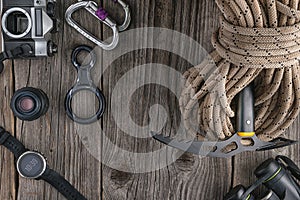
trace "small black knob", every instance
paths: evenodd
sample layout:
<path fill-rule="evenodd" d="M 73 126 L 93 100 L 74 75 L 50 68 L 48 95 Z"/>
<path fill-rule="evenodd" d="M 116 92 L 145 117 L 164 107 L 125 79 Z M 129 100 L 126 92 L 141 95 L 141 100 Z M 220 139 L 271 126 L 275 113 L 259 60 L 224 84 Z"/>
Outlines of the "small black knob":
<path fill-rule="evenodd" d="M 58 47 L 53 41 L 49 41 L 48 44 L 48 56 L 52 57 L 53 56 L 58 52 Z"/>

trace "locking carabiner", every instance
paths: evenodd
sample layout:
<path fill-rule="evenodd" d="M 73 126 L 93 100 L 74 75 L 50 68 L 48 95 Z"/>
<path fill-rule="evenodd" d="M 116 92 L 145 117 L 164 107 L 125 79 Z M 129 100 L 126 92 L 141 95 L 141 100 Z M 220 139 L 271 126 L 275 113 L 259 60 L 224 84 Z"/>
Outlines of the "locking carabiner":
<path fill-rule="evenodd" d="M 119 0 L 113 0 L 114 3 L 119 3 L 122 7 L 125 13 L 125 18 L 123 24 L 117 26 L 119 32 L 125 31 L 129 26 L 131 21 L 131 15 L 129 5 L 124 2 L 125 1 Z M 96 16 L 100 18 L 100 20 L 104 20 L 108 17 L 108 13 L 107 12 L 104 8 L 100 6 L 97 10 L 95 7 L 85 7 L 85 9 L 93 15 L 94 15 L 94 17 L 96 12 Z M 112 20 L 111 21 L 116 24 L 116 22 Z"/>
<path fill-rule="evenodd" d="M 96 44 L 105 50 L 110 50 L 114 49 L 117 45 L 119 40 L 119 36 L 117 26 L 115 22 L 111 19 L 108 16 L 108 15 L 102 8 L 98 9 L 98 6 L 96 2 L 92 1 L 83 1 L 74 4 L 69 7 L 66 12 L 65 17 L 68 24 L 77 30 L 77 31 L 88 39 Z M 95 17 L 101 21 L 106 25 L 112 29 L 113 33 L 113 38 L 111 43 L 104 42 L 97 38 L 78 24 L 74 19 L 73 21 L 72 14 L 76 11 L 77 11 L 81 9 L 84 8 L 88 11 Z"/>
<path fill-rule="evenodd" d="M 119 31 L 123 31 L 128 28 L 129 24 L 130 24 L 131 18 L 129 7 L 129 6 L 122 1 L 120 0 L 114 0 L 114 1 L 119 3 L 123 8 L 125 12 L 125 20 L 123 24 L 119 26 L 116 23 L 116 22 L 109 17 L 108 14 L 101 6 L 99 7 L 97 3 L 93 1 L 81 1 L 70 6 L 67 10 L 65 16 L 67 23 L 85 37 L 99 46 L 105 50 L 110 50 L 114 49 L 117 45 L 119 41 Z M 102 41 L 92 34 L 79 25 L 72 17 L 72 14 L 76 11 L 82 9 L 82 8 L 86 9 L 86 10 L 99 20 L 112 29 L 113 33 L 113 35 L 111 43 L 109 43 Z"/>

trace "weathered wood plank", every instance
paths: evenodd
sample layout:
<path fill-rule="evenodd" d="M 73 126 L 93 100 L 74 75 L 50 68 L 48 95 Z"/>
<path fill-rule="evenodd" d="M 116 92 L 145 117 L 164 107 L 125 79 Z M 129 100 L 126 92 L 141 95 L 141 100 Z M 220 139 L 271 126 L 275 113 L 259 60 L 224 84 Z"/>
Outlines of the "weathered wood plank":
<path fill-rule="evenodd" d="M 7 131 L 9 131 L 13 134 L 15 133 L 14 129 L 15 127 L 14 118 L 10 109 L 10 100 L 13 93 L 13 89 L 14 83 L 12 61 L 6 61 L 4 71 L 0 75 L 0 89 L 1 93 L 0 98 L 0 111 L 1 115 L 0 116 L 1 124 L 0 126 L 5 127 Z M 16 171 L 14 165 L 14 156 L 8 150 L 4 148 L 0 148 L 0 173 L 1 171 L 0 178 L 0 199 L 15 200 L 17 191 L 16 188 L 17 183 L 16 182 Z"/>
<path fill-rule="evenodd" d="M 231 160 L 217 159 L 208 158 L 202 159 L 185 153 L 181 158 L 171 165 L 155 172 L 139 174 L 124 172 L 106 167 L 103 168 L 104 194 L 105 199 L 221 199 L 224 193 L 229 189 L 231 182 Z M 209 51 L 212 49 L 209 38 L 218 25 L 216 17 L 218 13 L 216 6 L 213 1 L 162 1 L 149 1 L 145 0 L 138 3 L 135 1 L 128 1 L 131 7 L 133 15 L 133 23 L 130 28 L 148 27 L 162 27 L 181 32 L 193 38 Z M 174 134 L 179 125 L 178 119 L 180 115 L 178 108 L 178 103 L 175 96 L 165 88 L 153 85 L 148 85 L 138 89 L 132 97 L 130 109 L 132 118 L 137 124 L 146 126 L 149 122 L 149 110 L 150 106 L 157 103 L 163 106 L 166 110 L 169 118 L 162 132 L 167 135 Z M 182 73 L 191 66 L 177 56 L 167 52 L 156 50 L 140 50 L 128 53 L 115 61 L 106 72 L 104 78 L 104 91 L 107 96 L 111 95 L 114 88 L 120 78 L 135 67 L 148 63 L 160 63 L 171 67 Z M 104 119 L 104 129 L 111 141 L 123 149 L 132 152 L 148 152 L 164 147 L 150 138 L 146 139 L 135 138 L 129 135 L 140 135 L 135 129 L 130 133 L 126 133 L 117 128 L 117 124 L 111 115 L 112 109 L 114 105 L 109 104 L 109 108 Z M 153 39 L 150 36 L 142 41 L 136 41 L 136 43 L 144 43 Z M 173 77 L 160 75 L 160 78 L 172 81 Z M 149 77 L 156 76 L 156 72 L 150 70 Z M 129 89 L 124 86 L 124 93 L 121 94 L 125 95 L 129 93 Z M 113 10 L 114 4 L 108 2 L 107 5 Z M 144 71 L 140 71 L 140 76 L 143 76 Z M 118 21 L 122 21 L 120 16 L 118 16 Z M 123 168 L 126 169 L 126 163 Z"/>
<path fill-rule="evenodd" d="M 32 149 L 36 149 L 44 153 L 48 160 L 49 165 L 64 176 L 68 180 L 81 192 L 89 199 L 101 199 L 101 173 L 99 163 L 86 151 L 77 135 L 75 125 L 66 115 L 64 107 L 64 101 L 66 93 L 74 83 L 76 76 L 76 71 L 71 62 L 70 58 L 73 48 L 80 44 L 91 44 L 75 30 L 67 25 L 64 19 L 65 11 L 69 5 L 77 1 L 59 1 L 59 17 L 61 20 L 61 32 L 56 35 L 55 42 L 58 44 L 59 52 L 55 57 L 28 61 L 20 60 L 15 61 L 15 69 L 16 89 L 28 86 L 40 88 L 45 91 L 49 98 L 50 102 L 50 108 L 46 115 L 39 119 L 33 122 L 23 122 L 17 119 L 17 130 L 18 136 L 27 147 Z M 55 200 L 64 198 L 54 188 L 42 181 L 32 181 L 20 178 L 18 192 L 18 199 L 51 199 Z M 91 19 L 90 14 L 81 12 L 75 15 L 76 19 L 80 23 L 84 24 Z M 96 31 L 94 24 L 88 24 L 92 31 Z"/>
<path fill-rule="evenodd" d="M 83 44 L 94 45 L 67 25 L 64 19 L 64 13 L 68 6 L 77 0 L 63 0 L 59 2 L 59 17 L 61 21 L 61 32 L 57 34 L 55 39 L 59 47 L 59 53 L 52 58 L 33 60 L 16 60 L 12 72 L 11 62 L 7 62 L 5 70 L 1 77 L 1 91 L 5 94 L 0 96 L 2 125 L 8 130 L 13 132 L 29 148 L 43 152 L 48 159 L 49 165 L 63 175 L 90 200 L 107 199 L 221 199 L 231 186 L 238 184 L 248 185 L 255 180 L 253 173 L 254 168 L 261 162 L 275 153 L 244 153 L 232 159 L 200 158 L 189 154 L 184 154 L 174 163 L 157 171 L 137 174 L 129 172 L 127 160 L 118 160 L 115 149 L 100 149 L 107 146 L 107 142 L 101 146 L 102 137 L 101 133 L 96 135 L 95 140 L 99 140 L 99 153 L 104 152 L 102 156 L 118 163 L 119 170 L 103 165 L 95 158 L 84 145 L 86 141 L 79 128 L 66 116 L 64 106 L 65 95 L 74 83 L 76 73 L 70 61 L 71 51 L 78 45 Z M 145 27 L 160 27 L 181 32 L 199 42 L 208 52 L 212 50 L 210 40 L 211 34 L 218 28 L 218 8 L 212 0 L 192 0 L 188 2 L 181 0 L 143 0 L 139 1 L 127 0 L 132 10 L 132 22 L 130 29 Z M 112 114 L 114 106 L 112 102 L 112 94 L 118 81 L 131 70 L 138 66 L 150 63 L 159 63 L 170 67 L 181 73 L 185 72 L 192 65 L 185 60 L 167 51 L 148 49 L 141 49 L 128 53 L 115 60 L 103 74 L 102 80 L 96 83 L 103 91 L 107 98 L 108 106 L 102 121 L 104 133 L 106 138 L 115 145 L 130 152 L 141 152 L 145 153 L 160 149 L 165 146 L 149 138 L 135 138 L 141 134 L 134 128 L 130 134 L 120 130 Z M 141 126 L 147 126 L 150 122 L 149 112 L 152 105 L 159 104 L 165 108 L 168 118 L 162 132 L 166 135 L 174 135 L 180 123 L 180 115 L 177 97 L 167 88 L 152 84 L 143 86 L 137 90 L 131 98 L 130 107 L 130 114 L 134 122 Z M 15 172 L 13 156 L 4 148 L 0 148 L 0 168 L 1 172 L 0 181 L 0 199 L 10 199 L 55 200 L 64 198 L 55 189 L 41 181 L 30 181 L 18 177 Z M 42 88 L 48 95 L 50 100 L 50 107 L 48 113 L 40 119 L 33 122 L 24 122 L 14 119 L 9 108 L 10 99 L 14 90 L 27 86 Z M 111 33 L 107 27 L 103 27 L 89 13 L 79 11 L 74 17 L 86 28 L 98 36 L 108 38 Z M 123 12 L 119 6 L 110 1 L 104 1 L 104 6 L 112 17 L 118 21 L 122 22 Z M 300 165 L 298 144 L 280 153 L 290 157 Z M 299 119 L 288 131 L 287 137 L 294 139 L 299 138 Z M 175 77 L 163 74 L 159 74 L 159 79 L 174 83 Z M 104 60 L 99 59 L 94 75 L 100 74 Z M 141 41 L 136 41 L 134 45 L 153 41 L 150 35 Z M 156 70 L 151 69 L 145 77 L 157 76 Z M 119 98 L 129 93 L 129 89 L 124 85 L 124 91 Z M 141 78 L 145 72 L 141 69 L 138 74 Z M 144 163 L 136 163 L 136 167 Z M 194 56 L 194 51 L 189 53 Z"/>

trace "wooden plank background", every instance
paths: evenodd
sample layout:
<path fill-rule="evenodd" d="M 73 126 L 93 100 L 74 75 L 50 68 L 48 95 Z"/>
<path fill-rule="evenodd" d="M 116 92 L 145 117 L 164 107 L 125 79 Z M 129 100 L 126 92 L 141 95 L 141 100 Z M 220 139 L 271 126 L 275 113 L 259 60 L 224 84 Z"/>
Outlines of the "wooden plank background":
<path fill-rule="evenodd" d="M 63 175 L 90 200 L 104 199 L 160 199 L 176 199 L 219 200 L 234 185 L 241 183 L 247 185 L 256 179 L 253 174 L 254 168 L 261 162 L 271 156 L 279 153 L 289 156 L 299 165 L 299 144 L 280 151 L 260 153 L 244 153 L 231 159 L 201 158 L 189 154 L 185 154 L 173 164 L 161 170 L 149 173 L 135 174 L 119 171 L 103 165 L 92 156 L 83 145 L 78 135 L 74 129 L 74 125 L 66 115 L 64 107 L 64 97 L 69 88 L 73 85 L 76 74 L 70 61 L 70 55 L 74 47 L 81 44 L 95 46 L 67 25 L 63 18 L 65 11 L 76 0 L 58 0 L 59 10 L 58 14 L 61 21 L 61 32 L 55 36 L 55 40 L 59 47 L 59 52 L 55 57 L 35 60 L 17 60 L 13 62 L 6 62 L 5 71 L 0 76 L 0 101 L 1 125 L 13 133 L 29 148 L 43 152 L 48 159 L 49 165 Z M 162 27 L 181 32 L 191 37 L 202 45 L 207 51 L 211 51 L 210 36 L 218 27 L 218 10 L 213 0 L 143 0 L 139 1 L 127 0 L 132 12 L 132 21 L 130 29 L 142 27 Z M 21 178 L 16 174 L 13 157 L 6 149 L 0 147 L 0 199 L 7 200 L 51 200 L 64 199 L 56 190 L 42 181 L 32 181 Z M 191 66 L 186 62 L 167 52 L 152 50 L 141 50 L 137 52 L 131 52 L 118 59 L 105 71 L 99 86 L 108 97 L 117 81 L 128 71 L 137 65 L 149 63 L 160 63 L 168 65 L 182 73 Z M 158 103 L 165 107 L 172 119 L 168 120 L 164 133 L 169 135 L 177 125 L 175 121 L 180 115 L 176 98 L 172 93 L 165 88 L 150 85 L 139 89 L 132 99 L 131 117 L 139 124 L 147 124 L 149 107 L 152 103 Z M 30 86 L 43 89 L 48 95 L 50 100 L 50 109 L 45 116 L 33 122 L 23 122 L 13 117 L 9 107 L 11 97 L 16 90 L 26 86 Z M 128 136 L 118 129 L 110 113 L 112 104 L 108 98 L 108 108 L 102 120 L 103 128 L 112 142 L 125 149 L 137 152 L 154 149 L 163 146 L 150 138 L 141 140 Z M 81 11 L 77 16 L 77 20 L 99 36 L 106 38 L 110 35 L 106 27 L 99 26 L 90 15 Z M 104 6 L 117 21 L 121 22 L 123 17 L 122 10 L 111 1 L 103 1 Z M 294 139 L 299 138 L 299 118 L 288 131 L 287 137 Z"/>

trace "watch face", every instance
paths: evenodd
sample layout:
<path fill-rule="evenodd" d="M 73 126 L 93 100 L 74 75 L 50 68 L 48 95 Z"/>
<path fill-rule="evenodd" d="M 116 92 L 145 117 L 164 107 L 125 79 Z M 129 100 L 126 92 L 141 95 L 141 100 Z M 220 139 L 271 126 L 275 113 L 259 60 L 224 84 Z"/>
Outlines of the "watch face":
<path fill-rule="evenodd" d="M 40 154 L 36 152 L 28 151 L 21 155 L 17 162 L 17 170 L 22 177 L 28 178 L 35 179 L 39 177 L 45 172 L 46 168 L 46 161 L 44 157 Z"/>

